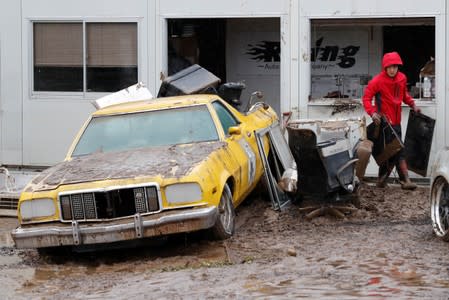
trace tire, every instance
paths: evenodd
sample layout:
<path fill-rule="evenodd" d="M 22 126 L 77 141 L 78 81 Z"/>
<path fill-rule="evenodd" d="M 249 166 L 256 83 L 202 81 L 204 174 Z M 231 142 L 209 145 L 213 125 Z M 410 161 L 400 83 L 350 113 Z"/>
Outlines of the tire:
<path fill-rule="evenodd" d="M 235 213 L 232 198 L 232 194 L 229 186 L 225 183 L 218 207 L 218 215 L 216 221 L 214 225 L 211 229 L 212 234 L 214 238 L 220 240 L 224 240 L 232 236 L 234 232 L 235 226 Z"/>
<path fill-rule="evenodd" d="M 443 177 L 439 177 L 435 182 L 432 187 L 431 194 L 431 218 L 433 229 L 436 235 L 444 241 L 449 242 L 449 184 Z"/>

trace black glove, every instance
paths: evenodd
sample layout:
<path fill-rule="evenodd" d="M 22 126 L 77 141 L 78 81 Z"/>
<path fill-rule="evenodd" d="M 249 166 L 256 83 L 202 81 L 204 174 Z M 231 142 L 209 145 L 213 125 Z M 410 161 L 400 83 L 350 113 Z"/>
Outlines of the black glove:
<path fill-rule="evenodd" d="M 414 112 L 418 114 L 421 113 L 421 109 L 415 105 L 411 107 Z"/>

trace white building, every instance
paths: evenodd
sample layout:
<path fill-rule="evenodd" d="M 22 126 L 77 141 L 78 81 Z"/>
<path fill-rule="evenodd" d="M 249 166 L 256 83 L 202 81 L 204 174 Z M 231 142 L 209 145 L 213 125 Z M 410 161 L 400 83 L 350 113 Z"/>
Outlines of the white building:
<path fill-rule="evenodd" d="M 380 71 L 381 58 L 384 52 L 397 50 L 405 62 L 404 71 L 409 78 L 410 89 L 424 113 L 437 119 L 432 153 L 449 144 L 449 130 L 445 130 L 449 114 L 448 76 L 449 54 L 445 49 L 449 39 L 448 5 L 445 0 L 419 1 L 415 0 L 377 1 L 353 0 L 225 0 L 181 0 L 80 0 L 76 1 L 46 0 L 1 0 L 0 13 L 0 165 L 13 166 L 49 166 L 63 159 L 71 141 L 82 124 L 94 109 L 90 102 L 100 96 L 139 81 L 145 82 L 153 94 L 157 94 L 162 78 L 183 64 L 198 63 L 226 81 L 245 80 L 247 87 L 243 99 L 253 90 L 263 90 L 266 100 L 280 113 L 292 111 L 294 118 L 338 118 L 364 114 L 360 107 L 339 112 L 345 106 L 338 106 L 339 101 L 332 97 L 346 96 L 359 101 L 367 80 Z M 419 70 L 431 56 L 436 58 L 433 98 L 422 99 L 417 86 Z M 403 108 L 404 130 L 409 108 Z"/>

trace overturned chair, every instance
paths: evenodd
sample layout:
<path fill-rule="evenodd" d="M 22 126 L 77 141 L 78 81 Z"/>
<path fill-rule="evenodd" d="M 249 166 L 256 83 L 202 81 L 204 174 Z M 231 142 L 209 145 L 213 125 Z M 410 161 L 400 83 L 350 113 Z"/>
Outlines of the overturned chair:
<path fill-rule="evenodd" d="M 289 145 L 298 167 L 298 195 L 306 206 L 299 209 L 306 213 L 306 218 L 311 219 L 320 215 L 331 214 L 342 219 L 346 214 L 356 210 L 360 205 L 358 194 L 359 181 L 355 173 L 356 164 L 358 160 L 356 156 L 357 148 L 363 138 L 361 133 L 364 133 L 364 120 L 344 121 L 325 121 L 299 120 L 291 122 L 287 125 Z"/>

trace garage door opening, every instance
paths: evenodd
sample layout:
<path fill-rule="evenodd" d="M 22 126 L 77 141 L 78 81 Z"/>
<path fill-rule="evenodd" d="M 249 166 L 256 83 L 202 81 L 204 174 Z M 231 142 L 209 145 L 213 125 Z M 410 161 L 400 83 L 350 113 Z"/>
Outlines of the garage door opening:
<path fill-rule="evenodd" d="M 168 19 L 167 69 L 169 76 L 193 64 L 199 64 L 220 78 L 223 82 L 239 82 L 244 81 L 246 88 L 242 93 L 241 100 L 244 109 L 251 93 L 258 90 L 264 92 L 264 101 L 273 107 L 276 111 L 280 113 L 280 18 L 216 18 L 212 19 Z"/>

